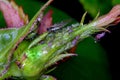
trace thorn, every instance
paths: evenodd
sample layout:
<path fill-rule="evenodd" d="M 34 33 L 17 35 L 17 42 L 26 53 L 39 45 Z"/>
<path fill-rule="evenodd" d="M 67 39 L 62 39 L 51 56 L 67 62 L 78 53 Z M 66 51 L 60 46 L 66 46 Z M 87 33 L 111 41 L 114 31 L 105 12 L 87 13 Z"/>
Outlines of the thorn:
<path fill-rule="evenodd" d="M 83 15 L 81 20 L 80 25 L 83 25 L 87 12 L 87 10 Z"/>
<path fill-rule="evenodd" d="M 110 33 L 112 33 L 110 31 L 104 28 L 100 28 L 100 30 Z"/>
<path fill-rule="evenodd" d="M 65 54 L 69 54 L 69 56 L 78 56 L 78 54 L 74 53 L 64 52 Z"/>
<path fill-rule="evenodd" d="M 99 17 L 100 13 L 99 11 L 94 19 L 95 20 Z"/>

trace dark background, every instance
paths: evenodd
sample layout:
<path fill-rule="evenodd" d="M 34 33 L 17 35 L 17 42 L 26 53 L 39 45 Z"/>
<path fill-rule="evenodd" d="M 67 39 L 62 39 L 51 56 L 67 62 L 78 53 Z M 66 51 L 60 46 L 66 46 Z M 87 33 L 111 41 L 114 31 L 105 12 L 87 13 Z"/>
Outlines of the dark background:
<path fill-rule="evenodd" d="M 120 42 L 120 35 L 119 37 L 120 33 L 120 24 L 117 24 L 119 25 L 109 27 L 108 29 L 112 32 L 110 33 L 106 33 L 106 35 L 102 38 L 101 39 L 99 42 L 105 50 L 107 53 L 107 55 L 110 67 L 110 71 L 112 75 L 113 80 L 117 80 L 115 79 L 119 80 L 120 79 L 118 75 L 119 73 L 119 65 L 118 67 L 119 63 L 119 59 L 120 47 L 119 48 L 120 44 L 119 46 Z M 80 21 L 82 16 L 85 11 L 83 8 L 83 7 L 79 2 L 79 0 L 54 0 L 54 2 L 50 5 L 52 5 L 57 8 L 63 11 L 73 18 L 77 20 L 78 21 Z M 92 18 L 88 13 L 86 17 L 85 23 L 90 22 L 88 21 L 92 20 Z M 42 1 L 46 2 L 48 0 L 39 0 Z"/>

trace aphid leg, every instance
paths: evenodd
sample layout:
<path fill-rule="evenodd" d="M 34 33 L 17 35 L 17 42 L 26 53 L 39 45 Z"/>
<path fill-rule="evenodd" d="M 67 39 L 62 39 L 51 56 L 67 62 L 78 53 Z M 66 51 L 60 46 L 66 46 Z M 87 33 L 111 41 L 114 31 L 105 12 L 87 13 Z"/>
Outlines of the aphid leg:
<path fill-rule="evenodd" d="M 99 30 L 104 31 L 110 33 L 110 31 L 104 28 L 100 28 Z"/>

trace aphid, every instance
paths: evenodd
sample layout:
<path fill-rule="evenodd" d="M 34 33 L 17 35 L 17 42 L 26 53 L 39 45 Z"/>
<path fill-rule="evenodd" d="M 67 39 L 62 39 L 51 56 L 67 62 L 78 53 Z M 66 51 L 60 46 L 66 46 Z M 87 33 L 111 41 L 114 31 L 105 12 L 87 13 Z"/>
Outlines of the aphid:
<path fill-rule="evenodd" d="M 41 18 L 38 18 L 37 21 L 40 22 L 41 20 Z"/>
<path fill-rule="evenodd" d="M 64 21 L 61 22 L 53 25 L 49 28 L 47 28 L 47 31 L 50 32 L 54 32 L 61 29 L 62 28 L 66 25 L 68 25 L 66 24 L 70 21 L 66 21 L 62 22 Z"/>
<path fill-rule="evenodd" d="M 53 32 L 60 29 L 62 27 L 51 27 L 46 29 L 48 30 L 46 31 Z"/>
<path fill-rule="evenodd" d="M 79 36 L 76 36 L 76 37 L 72 42 L 73 45 L 75 46 L 77 43 L 79 39 Z"/>
<path fill-rule="evenodd" d="M 102 32 L 102 33 L 96 35 L 95 38 L 96 40 L 100 40 L 103 36 L 104 38 L 105 32 Z"/>
<path fill-rule="evenodd" d="M 80 25 L 79 23 L 76 23 L 71 25 L 72 27 L 76 27 Z"/>

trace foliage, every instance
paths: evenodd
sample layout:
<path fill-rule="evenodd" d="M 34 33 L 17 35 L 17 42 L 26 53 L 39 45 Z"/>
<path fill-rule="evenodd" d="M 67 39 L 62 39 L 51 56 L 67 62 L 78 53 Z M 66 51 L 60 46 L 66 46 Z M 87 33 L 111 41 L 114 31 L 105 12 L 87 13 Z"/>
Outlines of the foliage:
<path fill-rule="evenodd" d="M 93 16 L 94 18 L 99 11 L 101 16 L 102 15 L 106 13 L 115 5 L 120 4 L 120 0 L 79 0 L 79 1 L 83 6 L 86 11 L 90 14 L 91 14 L 92 18 Z"/>
<path fill-rule="evenodd" d="M 85 14 L 83 16 L 81 20 L 80 25 L 77 21 L 75 24 L 71 23 L 68 27 L 66 20 L 59 23 L 55 23 L 51 25 L 52 16 L 51 12 L 48 12 L 45 16 L 45 12 L 46 7 L 50 4 L 52 0 L 50 0 L 40 8 L 36 14 L 30 21 L 31 22 L 25 23 L 29 21 L 26 14 L 25 16 L 21 7 L 20 9 L 18 5 L 13 4 L 14 2 L 6 0 L 0 0 L 0 9 L 3 13 L 3 17 L 5 18 L 5 23 L 9 22 L 13 20 L 13 23 L 7 25 L 8 28 L 0 29 L 0 70 L 1 74 L 0 75 L 0 79 L 4 79 L 10 77 L 18 78 L 16 77 L 18 77 L 22 79 L 35 80 L 41 78 L 39 79 L 46 80 L 55 80 L 55 78 L 44 74 L 48 73 L 55 68 L 49 69 L 49 67 L 50 67 L 60 60 L 66 57 L 75 56 L 77 55 L 75 54 L 68 54 L 66 51 L 74 46 L 84 39 L 88 37 L 96 32 L 104 31 L 108 31 L 105 26 L 115 22 L 119 23 L 119 18 L 120 10 L 119 12 L 120 6 L 118 5 L 116 6 L 107 14 L 98 18 L 97 17 L 91 22 L 87 24 L 84 24 Z M 91 54 L 89 55 L 89 54 L 90 50 L 87 55 L 88 55 L 87 60 L 90 56 L 93 58 L 90 60 L 97 60 L 96 63 L 99 62 L 99 64 L 106 64 L 106 62 L 102 61 L 101 62 L 101 56 L 99 60 L 99 57 L 97 55 L 99 52 L 94 53 L 98 53 L 91 56 Z M 73 66 L 73 62 L 76 63 L 77 63 L 76 66 L 74 69 L 81 64 L 81 62 L 76 58 L 75 62 L 74 61 L 74 58 L 70 65 Z M 68 18 L 70 17 L 66 15 L 64 13 L 60 12 L 60 14 L 64 14 L 65 16 L 64 15 L 63 19 Z M 88 67 L 87 68 L 86 64 L 83 67 L 86 67 L 83 72 L 81 71 L 80 72 L 82 72 L 82 76 L 86 71 Z M 77 50 L 78 53 L 80 48 L 82 52 L 83 47 L 86 47 L 84 46 L 79 47 Z M 4 8 L 8 9 L 8 11 L 11 15 L 9 15 L 9 17 Z M 25 21 L 24 26 L 23 23 L 21 25 L 22 20 Z M 105 78 L 107 77 L 103 75 L 104 79 L 108 79 L 110 78 Z M 18 12 L 19 14 L 14 13 L 14 10 Z M 81 60 L 84 56 L 84 54 L 81 58 L 77 57 Z M 70 69 L 73 73 L 72 67 L 67 69 Z M 40 24 L 44 24 L 46 25 L 42 25 L 42 29 L 41 28 Z M 17 15 L 15 16 L 10 16 L 13 14 Z M 50 24 L 48 25 L 45 24 L 49 22 Z M 97 44 L 93 43 L 92 46 Z M 14 20 L 16 25 L 16 27 L 14 24 Z M 44 28 L 45 30 L 46 31 L 41 30 Z M 85 60 L 84 62 L 86 62 L 86 60 L 87 59 L 82 59 Z M 62 68 L 63 71 L 66 68 Z M 69 79 L 65 77 L 64 77 L 64 79 Z M 38 32 L 38 30 L 43 33 Z M 83 68 L 80 65 L 81 69 L 80 70 Z M 55 8 L 56 12 L 58 11 Z M 85 44 L 81 44 L 79 45 L 83 45 Z M 79 65 L 77 65 L 78 63 L 80 63 Z M 91 65 L 92 71 L 93 69 Z M 4 7 L 2 6 L 7 5 Z M 17 25 L 16 23 L 18 20 Z M 92 50 L 92 49 L 93 48 L 89 49 Z M 102 52 L 100 52 L 100 53 L 104 53 Z M 57 15 L 59 14 L 54 14 Z M 18 18 L 15 17 L 17 16 Z M 20 18 L 23 17 L 25 18 Z M 20 24 L 21 26 L 18 25 Z"/>

